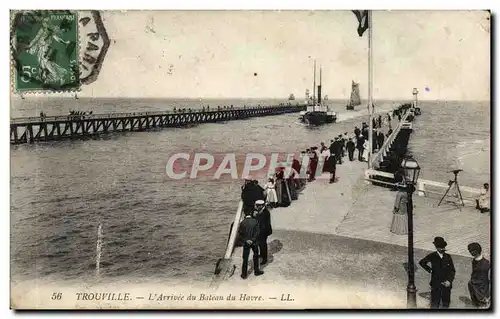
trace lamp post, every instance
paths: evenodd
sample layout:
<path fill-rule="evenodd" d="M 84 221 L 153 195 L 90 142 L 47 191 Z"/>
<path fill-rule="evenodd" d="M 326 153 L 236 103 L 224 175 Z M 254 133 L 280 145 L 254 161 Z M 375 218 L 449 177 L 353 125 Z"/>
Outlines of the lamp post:
<path fill-rule="evenodd" d="M 414 250 L 413 243 L 413 202 L 412 197 L 418 178 L 420 168 L 417 162 L 411 157 L 407 157 L 402 162 L 401 166 L 404 171 L 404 182 L 405 182 L 408 199 L 407 205 L 408 217 L 408 273 L 407 296 L 407 308 L 416 308 L 416 294 L 417 290 L 415 284 Z"/>

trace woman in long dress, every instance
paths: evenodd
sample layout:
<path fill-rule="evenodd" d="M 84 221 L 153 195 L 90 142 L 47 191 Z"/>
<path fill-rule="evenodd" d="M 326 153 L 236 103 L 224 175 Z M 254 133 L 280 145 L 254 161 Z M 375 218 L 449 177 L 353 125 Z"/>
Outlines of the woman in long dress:
<path fill-rule="evenodd" d="M 408 233 L 408 214 L 407 209 L 408 199 L 406 191 L 403 189 L 399 189 L 398 193 L 397 193 L 393 211 L 393 217 L 390 231 L 395 234 L 400 235 L 404 235 Z"/>
<path fill-rule="evenodd" d="M 298 198 L 295 181 L 294 178 L 294 173 L 291 174 L 291 175 L 286 181 L 290 195 L 290 200 L 297 200 Z"/>
<path fill-rule="evenodd" d="M 286 189 L 284 189 L 283 184 L 284 172 L 280 167 L 275 174 L 275 188 L 277 196 L 277 206 L 282 206 L 283 200 L 283 194 L 284 190 L 286 193 Z"/>
<path fill-rule="evenodd" d="M 271 207 L 276 207 L 278 201 L 277 196 L 277 192 L 276 194 L 274 179 L 270 178 L 269 177 L 268 182 L 265 186 L 266 194 L 266 201 L 269 205 Z"/>
<path fill-rule="evenodd" d="M 328 159 L 330 155 L 330 152 L 328 148 L 324 148 L 322 152 L 321 153 L 321 160 L 323 163 L 323 168 L 322 172 L 329 172 L 331 171 Z"/>
<path fill-rule="evenodd" d="M 318 164 L 318 156 L 315 149 L 312 149 L 311 153 L 310 154 L 309 173 L 309 181 L 312 181 L 316 179 L 316 172 Z"/>

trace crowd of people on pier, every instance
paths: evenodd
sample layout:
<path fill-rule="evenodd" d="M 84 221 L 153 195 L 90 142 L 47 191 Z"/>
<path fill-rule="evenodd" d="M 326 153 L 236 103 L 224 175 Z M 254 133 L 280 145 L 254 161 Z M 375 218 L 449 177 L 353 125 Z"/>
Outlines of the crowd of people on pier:
<path fill-rule="evenodd" d="M 196 112 L 201 112 L 210 111 L 210 105 L 205 105 L 207 106 L 202 106 L 202 108 L 201 109 L 181 108 L 174 107 L 173 109 L 173 113 L 177 113 Z M 212 111 L 217 110 L 217 111 L 226 110 L 230 110 L 234 109 L 234 105 L 226 105 L 220 106 L 219 104 L 216 109 L 212 109 Z"/>
<path fill-rule="evenodd" d="M 70 110 L 68 116 L 69 119 L 85 119 L 85 116 L 94 114 L 93 113 L 93 111 L 80 111 Z"/>
<path fill-rule="evenodd" d="M 368 137 L 369 127 L 367 123 L 363 122 L 360 129 L 355 127 L 351 136 L 347 132 L 340 134 L 330 141 L 329 148 L 322 141 L 319 146 L 312 146 L 300 152 L 298 159 L 293 157 L 289 174 L 285 167 L 277 167 L 274 176 L 270 177 L 264 187 L 260 186 L 257 180 L 246 178 L 242 187 L 241 197 L 243 204 L 243 212 L 245 216 L 239 227 L 238 239 L 237 243 L 243 247 L 243 259 L 241 277 L 245 280 L 248 276 L 247 272 L 249 253 L 253 251 L 254 274 L 258 276 L 264 273 L 259 266 L 268 262 L 267 237 L 272 234 L 271 218 L 269 210 L 278 207 L 289 207 L 293 201 L 298 199 L 299 192 L 306 186 L 307 182 L 312 182 L 320 175 L 325 172 L 330 173 L 329 183 L 335 183 L 337 166 L 342 164 L 347 156 L 349 161 L 355 161 L 354 152 L 358 150 L 358 161 L 366 161 L 364 154 L 368 146 Z M 392 133 L 391 124 L 391 114 L 387 113 L 385 122 L 382 115 L 375 119 L 373 127 L 373 153 L 382 148 L 385 138 L 382 127 L 386 122 L 388 127 L 387 137 Z M 308 157 L 309 161 L 304 161 L 304 157 Z M 307 167 L 302 167 L 303 163 L 307 163 Z M 259 256 L 262 260 L 259 264 Z"/>
<path fill-rule="evenodd" d="M 218 105 L 217 108 L 210 108 L 210 105 L 203 105 L 201 109 L 184 108 L 180 108 L 174 107 L 172 111 L 173 113 L 200 112 L 231 110 L 235 109 L 234 105 L 230 104 L 232 105 Z M 261 108 L 263 107 L 260 103 L 256 106 L 249 106 L 245 104 L 244 104 L 242 108 L 244 109 L 251 108 Z M 289 103 L 279 103 L 279 106 L 290 106 L 293 104 Z M 299 106 L 298 102 L 296 105 Z"/>

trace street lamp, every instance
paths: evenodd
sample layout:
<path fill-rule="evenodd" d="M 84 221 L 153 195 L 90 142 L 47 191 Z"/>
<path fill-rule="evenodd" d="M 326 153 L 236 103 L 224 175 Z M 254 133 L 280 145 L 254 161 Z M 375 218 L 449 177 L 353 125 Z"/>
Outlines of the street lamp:
<path fill-rule="evenodd" d="M 412 197 L 418 178 L 420 172 L 420 168 L 416 160 L 411 157 L 407 157 L 402 162 L 401 166 L 404 171 L 404 182 L 405 182 L 408 200 L 407 204 L 408 218 L 408 274 L 407 297 L 407 308 L 416 308 L 416 294 L 415 277 L 414 258 L 413 235 L 413 202 Z"/>

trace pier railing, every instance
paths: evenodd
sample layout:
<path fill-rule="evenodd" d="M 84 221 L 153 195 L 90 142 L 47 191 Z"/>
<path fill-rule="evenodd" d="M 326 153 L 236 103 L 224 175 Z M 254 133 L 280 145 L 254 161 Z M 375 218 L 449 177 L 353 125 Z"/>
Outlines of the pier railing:
<path fill-rule="evenodd" d="M 136 112 L 104 114 L 72 114 L 61 116 L 28 117 L 11 119 L 10 128 L 10 134 L 11 144 L 34 143 L 34 142 L 58 140 L 68 138 L 79 138 L 114 132 L 137 131 L 144 131 L 157 128 L 172 127 L 178 127 L 208 123 L 213 123 L 247 119 L 254 117 L 270 116 L 298 112 L 304 109 L 304 104 L 292 105 L 264 106 L 215 109 L 201 109 L 177 111 Z"/>
<path fill-rule="evenodd" d="M 49 122 L 73 120 L 112 119 L 118 119 L 134 117 L 155 116 L 162 115 L 181 114 L 204 113 L 214 113 L 227 111 L 248 110 L 254 110 L 272 107 L 304 107 L 306 104 L 300 104 L 296 105 L 282 105 L 260 106 L 255 106 L 213 109 L 206 109 L 173 110 L 138 112 L 105 113 L 95 114 L 72 114 L 52 116 L 45 116 L 25 117 L 11 118 L 11 124 L 33 123 L 42 122 Z"/>
<path fill-rule="evenodd" d="M 403 129 L 412 129 L 412 124 L 406 121 L 410 114 L 413 116 L 413 112 L 410 110 L 405 113 L 392 133 L 386 140 L 380 150 L 372 157 L 371 162 L 371 168 L 379 168 L 380 161 L 381 163 L 384 158 L 388 153 L 399 133 Z"/>
<path fill-rule="evenodd" d="M 240 223 L 242 219 L 243 213 L 243 202 L 244 201 L 240 200 L 238 206 L 233 223 L 231 229 L 230 236 L 227 245 L 226 250 L 224 255 L 224 259 L 230 259 L 234 250 L 236 243 L 236 242 L 238 235 L 238 231 Z"/>

